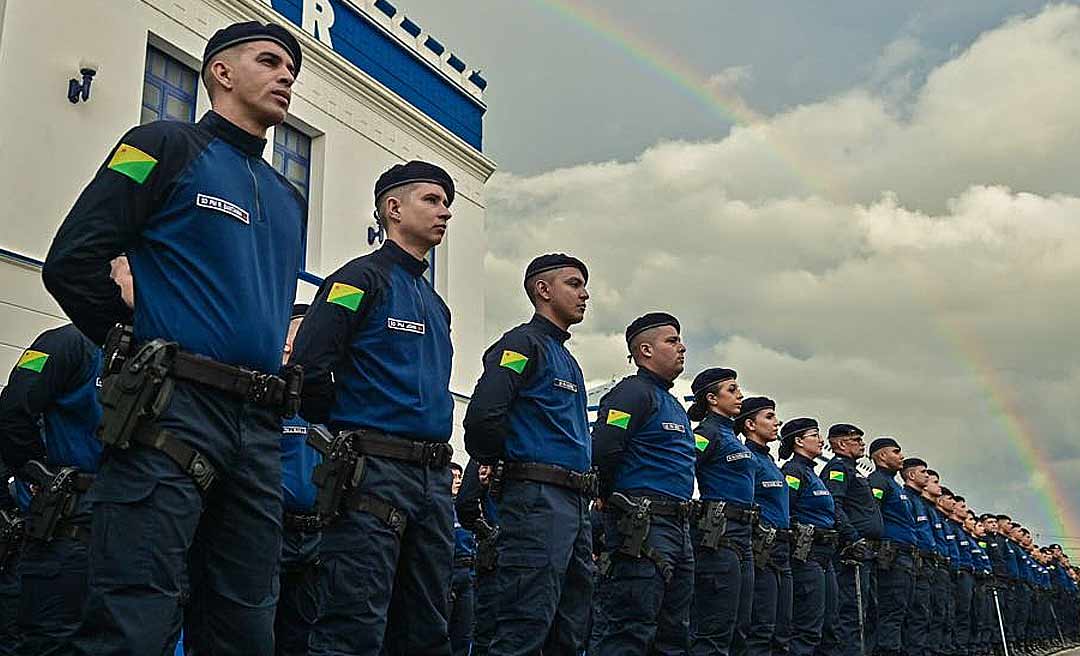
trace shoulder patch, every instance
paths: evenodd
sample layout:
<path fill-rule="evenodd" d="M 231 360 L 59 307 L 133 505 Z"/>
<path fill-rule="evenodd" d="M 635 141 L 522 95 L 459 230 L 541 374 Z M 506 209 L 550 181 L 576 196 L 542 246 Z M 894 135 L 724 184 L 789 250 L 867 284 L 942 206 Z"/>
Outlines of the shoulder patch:
<path fill-rule="evenodd" d="M 139 184 L 143 183 L 155 167 L 158 160 L 145 152 L 133 146 L 121 143 L 108 164 L 107 168 L 126 176 Z"/>
<path fill-rule="evenodd" d="M 50 354 L 30 349 L 26 349 L 17 362 L 16 368 L 23 369 L 39 373 L 42 371 Z"/>
<path fill-rule="evenodd" d="M 845 482 L 845 472 L 839 471 L 834 470 L 829 472 L 829 481 Z"/>
<path fill-rule="evenodd" d="M 874 498 L 879 500 L 883 499 L 884 494 L 884 490 L 880 488 L 872 488 L 872 491 Z"/>
<path fill-rule="evenodd" d="M 344 307 L 352 312 L 356 312 L 361 302 L 365 292 L 357 287 L 341 282 L 335 282 L 328 293 L 326 302 Z"/>
<path fill-rule="evenodd" d="M 799 490 L 801 486 L 801 480 L 798 476 L 786 475 L 785 479 L 789 487 L 795 490 Z"/>
<path fill-rule="evenodd" d="M 526 366 L 529 358 L 515 351 L 509 350 L 504 350 L 501 357 L 500 366 L 511 370 L 516 373 L 521 374 Z"/>
<path fill-rule="evenodd" d="M 705 451 L 711 442 L 707 438 L 700 434 L 694 432 L 695 446 L 698 451 Z"/>
<path fill-rule="evenodd" d="M 628 429 L 629 422 L 631 418 L 631 414 L 615 409 L 610 409 L 605 424 L 615 426 L 624 430 Z"/>

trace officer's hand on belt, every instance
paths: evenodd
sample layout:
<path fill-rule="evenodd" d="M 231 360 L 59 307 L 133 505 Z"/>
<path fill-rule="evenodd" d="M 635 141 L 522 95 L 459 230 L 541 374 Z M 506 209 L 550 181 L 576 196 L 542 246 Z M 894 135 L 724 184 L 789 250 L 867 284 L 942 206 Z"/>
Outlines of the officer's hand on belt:
<path fill-rule="evenodd" d="M 866 561 L 872 559 L 875 555 L 874 551 L 869 545 L 866 539 L 862 538 L 844 548 L 840 554 L 842 560 L 849 560 Z"/>

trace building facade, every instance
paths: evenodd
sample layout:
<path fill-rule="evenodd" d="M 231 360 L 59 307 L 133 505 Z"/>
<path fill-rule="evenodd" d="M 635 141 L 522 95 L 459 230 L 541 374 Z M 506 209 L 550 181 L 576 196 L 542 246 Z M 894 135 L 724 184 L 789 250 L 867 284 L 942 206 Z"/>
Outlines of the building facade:
<path fill-rule="evenodd" d="M 479 373 L 483 349 L 485 221 L 483 187 L 495 166 L 482 152 L 485 79 L 425 29 L 388 0 L 0 0 L 0 329 L 0 369 L 7 372 L 36 335 L 67 320 L 41 284 L 40 268 L 59 223 L 113 146 L 129 127 L 156 119 L 196 121 L 210 106 L 199 79 L 200 58 L 207 40 L 218 28 L 237 20 L 279 21 L 296 34 L 304 50 L 303 70 L 296 83 L 288 122 L 269 133 L 265 157 L 301 190 L 309 204 L 303 271 L 298 273 L 297 301 L 310 301 L 321 278 L 349 260 L 379 247 L 374 227 L 372 188 L 378 175 L 395 163 L 420 158 L 443 165 L 455 179 L 458 191 L 449 232 L 432 256 L 431 279 L 452 310 L 455 354 L 451 388 L 458 400 L 454 446 L 461 448 L 460 424 L 466 399 Z M 69 79 L 81 82 L 83 68 L 94 69 L 88 100 L 69 101 Z"/>

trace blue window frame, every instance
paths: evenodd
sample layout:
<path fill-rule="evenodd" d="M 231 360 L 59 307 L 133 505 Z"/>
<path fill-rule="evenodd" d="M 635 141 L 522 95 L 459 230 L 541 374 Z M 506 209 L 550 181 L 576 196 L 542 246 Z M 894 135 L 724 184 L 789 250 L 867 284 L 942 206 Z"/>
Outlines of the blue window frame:
<path fill-rule="evenodd" d="M 293 184 L 305 199 L 309 200 L 311 164 L 311 138 L 288 124 L 281 124 L 274 129 L 273 167 Z M 302 226 L 301 269 L 306 271 L 306 245 L 308 225 Z"/>
<path fill-rule="evenodd" d="M 154 47 L 147 46 L 141 118 L 141 124 L 164 119 L 194 122 L 196 105 L 198 76 L 194 70 Z"/>

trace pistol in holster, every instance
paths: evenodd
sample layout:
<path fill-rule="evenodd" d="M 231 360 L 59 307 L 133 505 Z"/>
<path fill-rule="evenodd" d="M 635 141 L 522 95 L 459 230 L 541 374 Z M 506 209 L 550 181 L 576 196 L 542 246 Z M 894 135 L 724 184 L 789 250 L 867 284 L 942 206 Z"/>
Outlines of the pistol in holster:
<path fill-rule="evenodd" d="M 775 528 L 762 526 L 760 523 L 756 523 L 753 530 L 751 542 L 751 546 L 754 562 L 754 566 L 759 569 L 765 569 L 771 562 L 771 547 L 776 538 L 777 533 Z"/>
<path fill-rule="evenodd" d="M 885 570 L 891 569 L 896 559 L 898 552 L 895 544 L 889 541 L 882 541 L 876 555 L 876 564 L 878 569 Z"/>
<path fill-rule="evenodd" d="M 17 510 L 13 508 L 5 510 L 0 509 L 0 573 L 5 572 L 10 564 L 14 562 L 21 550 L 26 533 L 25 517 Z"/>
<path fill-rule="evenodd" d="M 156 339 L 145 344 L 132 355 L 123 351 L 131 348 L 130 333 L 121 325 L 112 330 L 106 343 L 112 350 L 106 353 L 106 367 L 103 373 L 101 397 L 103 416 L 97 435 L 105 445 L 122 449 L 128 448 L 134 435 L 155 420 L 168 405 L 174 389 L 174 382 L 169 373 L 179 348 L 177 343 Z"/>
<path fill-rule="evenodd" d="M 618 514 L 617 529 L 620 540 L 613 553 L 636 559 L 645 557 L 652 561 L 665 582 L 669 582 L 675 573 L 673 565 L 646 542 L 651 528 L 651 501 L 647 498 L 642 498 L 636 502 L 620 492 L 613 492 L 605 504 Z M 611 565 L 606 565 L 605 569 L 609 569 Z"/>
<path fill-rule="evenodd" d="M 497 501 L 502 499 L 505 469 L 505 463 L 501 460 L 492 466 L 488 484 L 488 493 L 491 498 Z"/>
<path fill-rule="evenodd" d="M 701 543 L 704 547 L 715 550 L 720 546 L 726 533 L 727 523 L 725 512 L 726 501 L 704 501 L 699 503 L 697 526 L 701 535 Z"/>
<path fill-rule="evenodd" d="M 365 467 L 365 457 L 354 448 L 351 433 L 343 432 L 335 437 L 327 429 L 320 425 L 312 425 L 309 429 L 306 443 L 323 456 L 323 462 L 315 467 L 312 474 L 312 480 L 317 489 L 315 508 L 324 525 L 329 524 L 341 514 L 342 506 L 347 494 L 359 486 L 363 478 Z"/>
<path fill-rule="evenodd" d="M 485 517 L 479 517 L 475 523 L 475 532 L 477 539 L 476 566 L 478 573 L 487 573 L 495 570 L 497 562 L 497 552 L 496 547 L 500 529 L 497 525 L 491 524 Z"/>
<path fill-rule="evenodd" d="M 794 523 L 795 539 L 792 549 L 792 558 L 805 563 L 809 558 L 814 542 L 814 538 L 815 526 L 810 524 Z"/>
<path fill-rule="evenodd" d="M 53 540 L 60 522 L 73 515 L 80 492 L 76 488 L 76 478 L 79 472 L 75 467 L 62 467 L 55 473 L 37 461 L 32 460 L 27 462 L 19 472 L 22 476 L 37 487 L 37 491 L 31 499 L 29 507 L 29 529 L 27 535 L 32 539 L 48 542 Z"/>

